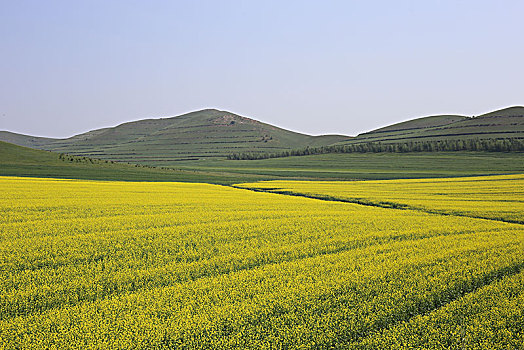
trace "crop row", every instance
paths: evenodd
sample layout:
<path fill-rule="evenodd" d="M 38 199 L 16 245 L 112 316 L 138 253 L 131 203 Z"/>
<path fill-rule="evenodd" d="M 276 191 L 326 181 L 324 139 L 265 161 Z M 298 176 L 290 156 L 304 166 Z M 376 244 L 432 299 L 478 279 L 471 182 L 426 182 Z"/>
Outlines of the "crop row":
<path fill-rule="evenodd" d="M 467 345 L 490 341 L 513 345 L 522 340 L 522 314 L 511 309 L 522 300 L 522 270 L 524 266 L 524 232 L 520 224 L 362 206 L 353 204 L 330 202 L 202 184 L 107 182 L 9 178 L 0 178 L 0 189 L 5 196 L 0 205 L 0 266 L 0 348 L 14 349 L 21 348 L 184 348 L 191 349 L 268 348 L 376 348 L 384 344 L 400 347 L 416 344 L 428 348 L 438 348 L 435 342 L 451 341 L 456 330 L 464 330 L 463 342 Z M 484 305 L 501 323 L 490 328 L 487 318 L 476 305 Z M 435 334 L 439 320 L 447 320 L 439 339 Z M 431 331 L 425 339 L 412 336 L 425 327 Z M 479 327 L 464 329 L 465 316 Z M 489 300 L 491 294 L 506 296 L 505 302 Z M 493 329 L 493 336 L 475 332 Z"/>
<path fill-rule="evenodd" d="M 269 181 L 237 185 L 239 187 L 259 189 L 269 191 L 286 191 L 307 196 L 323 196 L 334 200 L 339 199 L 347 201 L 362 202 L 380 205 L 386 203 L 391 206 L 444 214 L 475 217 L 511 222 L 524 223 L 524 175 L 502 175 L 498 176 L 468 177 L 460 178 L 422 179 L 383 180 L 373 181 L 321 181 L 316 182 L 308 181 Z"/>

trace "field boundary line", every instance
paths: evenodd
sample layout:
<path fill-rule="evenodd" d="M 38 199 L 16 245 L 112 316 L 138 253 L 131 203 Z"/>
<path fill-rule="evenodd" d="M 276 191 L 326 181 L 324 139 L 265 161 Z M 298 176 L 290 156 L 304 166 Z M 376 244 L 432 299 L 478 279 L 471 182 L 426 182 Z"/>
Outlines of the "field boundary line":
<path fill-rule="evenodd" d="M 495 218 L 482 216 L 470 215 L 463 213 L 453 212 L 449 212 L 441 210 L 430 210 L 418 207 L 410 206 L 406 204 L 385 201 L 375 202 L 369 200 L 357 198 L 342 198 L 319 194 L 309 194 L 273 188 L 241 187 L 234 185 L 230 185 L 234 188 L 256 192 L 269 193 L 290 196 L 300 197 L 324 201 L 348 203 L 366 206 L 383 208 L 388 209 L 407 210 L 423 212 L 425 213 L 446 216 L 464 217 L 478 219 L 522 225 L 524 225 L 524 221 L 499 218 Z"/>

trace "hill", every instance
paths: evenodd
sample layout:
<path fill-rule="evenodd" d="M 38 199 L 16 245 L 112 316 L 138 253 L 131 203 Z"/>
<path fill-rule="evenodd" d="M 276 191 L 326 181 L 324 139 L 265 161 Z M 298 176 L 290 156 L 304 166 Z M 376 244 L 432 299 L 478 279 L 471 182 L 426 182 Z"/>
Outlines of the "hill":
<path fill-rule="evenodd" d="M 451 124 L 456 122 L 461 121 L 468 119 L 468 117 L 456 115 L 440 115 L 438 116 L 432 116 L 419 118 L 398 123 L 394 124 L 381 128 L 375 130 L 364 134 L 373 133 L 382 133 L 398 131 L 409 130 L 413 130 L 431 128 L 438 127 Z"/>
<path fill-rule="evenodd" d="M 297 153 L 289 151 L 304 150 L 312 152 L 316 149 L 326 146 L 337 146 L 355 145 L 372 142 L 380 142 L 384 144 L 419 142 L 438 142 L 442 141 L 459 142 L 470 139 L 474 144 L 476 139 L 494 140 L 511 138 L 515 140 L 524 139 L 524 107 L 511 107 L 475 117 L 452 115 L 433 116 L 414 119 L 384 127 L 353 137 L 337 135 L 312 136 L 294 132 L 224 111 L 210 109 L 194 112 L 171 118 L 147 119 L 125 123 L 114 127 L 94 130 L 65 139 L 44 138 L 12 133 L 5 131 L 0 132 L 0 140 L 27 147 L 86 157 L 160 167 L 178 167 L 191 161 L 197 167 L 203 162 L 222 161 L 230 155 L 248 155 L 239 159 L 251 159 L 283 156 Z M 477 151 L 484 148 L 472 148 Z"/>
<path fill-rule="evenodd" d="M 256 175 L 231 174 L 206 171 L 180 170 L 161 168 L 154 168 L 82 157 L 63 155 L 52 152 L 32 149 L 0 141 L 0 176 L 42 177 L 99 180 L 142 181 L 167 181 L 190 182 L 232 183 L 244 179 L 262 179 Z"/>
<path fill-rule="evenodd" d="M 125 123 L 114 127 L 96 130 L 65 139 L 42 138 L 5 132 L 0 132 L 0 140 L 28 147 L 102 159 L 130 162 L 140 164 L 153 164 L 174 165 L 177 161 L 216 158 L 225 158 L 228 154 L 240 152 L 260 153 L 267 152 L 276 152 L 298 148 L 323 146 L 349 139 L 347 136 L 335 135 L 313 136 L 297 133 L 224 111 L 208 109 L 170 118 L 148 119 Z"/>
<path fill-rule="evenodd" d="M 434 116 L 419 118 L 400 123 L 395 124 L 361 134 L 354 138 L 338 143 L 339 144 L 347 144 L 367 142 L 379 142 L 388 143 L 418 141 L 433 141 L 475 139 L 488 139 L 519 138 L 524 137 L 524 107 L 512 107 L 488 113 L 477 117 L 470 117 L 454 115 L 448 115 Z"/>
<path fill-rule="evenodd" d="M 442 152 L 397 154 L 393 153 L 365 154 L 327 154 L 248 161 L 236 161 L 215 159 L 196 161 L 181 161 L 177 163 L 177 169 L 155 168 L 74 156 L 62 155 L 52 152 L 32 149 L 11 144 L 0 141 L 0 176 L 46 177 L 57 178 L 100 180 L 201 182 L 229 185 L 234 183 L 281 179 L 318 180 L 392 179 L 403 178 L 419 178 L 524 173 L 520 154 L 512 153 L 471 152 Z"/>

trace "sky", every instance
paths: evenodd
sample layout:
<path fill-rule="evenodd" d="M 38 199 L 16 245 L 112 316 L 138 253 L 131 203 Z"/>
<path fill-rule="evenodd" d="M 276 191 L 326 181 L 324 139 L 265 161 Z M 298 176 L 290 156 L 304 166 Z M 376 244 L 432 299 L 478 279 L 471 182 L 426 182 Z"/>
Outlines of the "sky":
<path fill-rule="evenodd" d="M 40 136 L 64 137 L 133 120 L 177 115 L 206 108 L 217 108 L 293 130 L 316 135 L 331 133 L 353 135 L 389 124 L 417 117 L 440 114 L 477 115 L 508 106 L 524 104 L 524 54 L 522 18 L 524 1 L 443 0 L 411 1 L 293 1 L 239 1 L 228 0 L 212 1 L 98 0 L 54 1 L 0 0 L 0 129 Z"/>

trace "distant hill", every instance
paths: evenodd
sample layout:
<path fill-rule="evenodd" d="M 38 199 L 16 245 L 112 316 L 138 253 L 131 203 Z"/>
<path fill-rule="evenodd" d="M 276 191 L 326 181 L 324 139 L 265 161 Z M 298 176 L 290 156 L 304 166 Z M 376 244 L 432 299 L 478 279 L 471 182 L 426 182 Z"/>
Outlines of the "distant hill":
<path fill-rule="evenodd" d="M 115 163 L 82 157 L 63 155 L 52 152 L 27 148 L 0 141 L 0 176 L 46 177 L 55 178 L 97 180 L 202 182 L 226 185 L 264 180 L 335 180 L 421 178 L 499 174 L 524 173 L 524 166 L 519 153 L 467 152 L 393 153 L 375 153 L 327 154 L 246 161 L 212 159 L 200 162 L 182 161 L 177 163 L 179 169 L 153 168 L 123 163 Z"/>
<path fill-rule="evenodd" d="M 373 133 L 381 133 L 398 131 L 409 130 L 414 130 L 431 128 L 444 126 L 460 121 L 467 120 L 468 117 L 456 115 L 441 115 L 437 116 L 424 117 L 393 124 L 364 134 Z"/>
<path fill-rule="evenodd" d="M 136 163 L 172 165 L 181 160 L 214 159 L 225 158 L 228 154 L 242 152 L 276 152 L 298 148 L 323 146 L 350 139 L 346 136 L 336 135 L 314 136 L 297 133 L 224 111 L 209 109 L 170 118 L 148 119 L 125 123 L 114 127 L 95 130 L 66 139 L 43 138 L 0 131 L 0 140 L 27 147 L 96 158 Z"/>
<path fill-rule="evenodd" d="M 400 123 L 395 124 L 361 134 L 351 139 L 340 142 L 337 144 L 347 144 L 367 142 L 381 142 L 385 143 L 427 141 L 436 141 L 478 138 L 480 139 L 520 138 L 524 137 L 524 107 L 512 107 L 492 112 L 476 117 L 470 117 L 455 115 L 448 115 L 434 116 L 419 118 Z"/>
<path fill-rule="evenodd" d="M 100 159 L 159 166 L 176 166 L 182 162 L 198 160 L 203 161 L 222 160 L 233 154 L 246 154 L 252 157 L 284 154 L 292 150 L 302 150 L 334 145 L 340 146 L 371 142 L 392 143 L 399 143 L 425 141 L 452 141 L 472 139 L 524 139 L 524 107 L 511 107 L 475 117 L 455 115 L 443 115 L 418 118 L 384 127 L 352 137 L 337 135 L 311 136 L 287 130 L 228 112 L 214 109 L 208 109 L 169 118 L 147 119 L 125 123 L 118 126 L 94 130 L 65 139 L 44 138 L 0 131 L 0 140 L 26 147 Z"/>
<path fill-rule="evenodd" d="M 204 171 L 188 170 L 179 170 L 160 168 L 154 168 L 123 163 L 115 163 L 107 161 L 75 156 L 62 155 L 52 152 L 28 148 L 0 141 L 0 176 L 44 177 L 74 179 L 105 180 L 132 181 L 165 181 L 188 182 L 202 182 L 226 184 L 243 181 L 255 181 L 264 177 L 256 175 L 228 174 Z"/>

